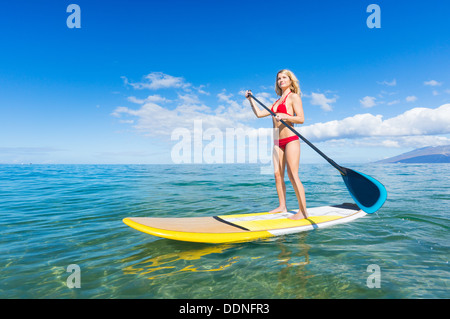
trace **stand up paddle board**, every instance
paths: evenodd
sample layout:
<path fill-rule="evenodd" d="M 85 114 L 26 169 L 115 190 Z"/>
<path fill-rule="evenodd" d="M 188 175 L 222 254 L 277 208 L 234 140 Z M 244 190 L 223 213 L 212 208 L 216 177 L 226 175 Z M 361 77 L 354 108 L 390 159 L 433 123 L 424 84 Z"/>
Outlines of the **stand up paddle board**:
<path fill-rule="evenodd" d="M 139 231 L 159 237 L 182 241 L 208 243 L 220 243 L 241 242 L 311 230 L 349 222 L 366 215 L 356 204 L 343 204 L 339 205 L 308 208 L 308 219 L 293 220 L 287 218 L 298 211 L 293 211 L 282 213 L 257 213 L 215 216 L 211 217 L 165 218 L 133 217 L 122 219 L 125 224 Z"/>

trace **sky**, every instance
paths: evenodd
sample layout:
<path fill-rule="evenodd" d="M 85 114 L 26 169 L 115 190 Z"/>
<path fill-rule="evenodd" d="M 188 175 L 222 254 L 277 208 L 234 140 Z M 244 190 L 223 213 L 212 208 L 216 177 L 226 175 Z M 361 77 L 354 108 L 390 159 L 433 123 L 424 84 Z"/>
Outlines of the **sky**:
<path fill-rule="evenodd" d="M 400 0 L 292 1 L 138 1 L 25 0 L 3 2 L 0 12 L 0 164 L 169 164 L 192 163 L 270 163 L 272 120 L 268 117 L 257 120 L 242 92 L 249 89 L 268 106 L 277 99 L 274 87 L 277 71 L 290 68 L 300 80 L 305 121 L 295 129 L 338 163 L 368 163 L 422 147 L 450 144 L 450 2 L 445 0 L 409 1 Z M 323 159 L 304 143 L 300 161 L 307 163 L 324 163 Z M 69 4 L 77 4 L 80 11 L 68 9 Z M 367 10 L 370 4 L 377 4 L 378 10 Z M 79 21 L 79 28 L 68 27 Z M 376 21 L 379 27 L 371 27 Z"/>

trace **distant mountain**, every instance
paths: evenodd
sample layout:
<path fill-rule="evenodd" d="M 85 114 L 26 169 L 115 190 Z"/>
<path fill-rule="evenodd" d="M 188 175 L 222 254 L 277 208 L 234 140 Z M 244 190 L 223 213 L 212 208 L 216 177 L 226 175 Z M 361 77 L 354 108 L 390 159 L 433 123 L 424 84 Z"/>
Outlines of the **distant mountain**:
<path fill-rule="evenodd" d="M 420 148 L 397 156 L 382 160 L 376 162 L 379 163 L 450 163 L 450 145 L 444 145 L 446 146 L 428 147 Z"/>

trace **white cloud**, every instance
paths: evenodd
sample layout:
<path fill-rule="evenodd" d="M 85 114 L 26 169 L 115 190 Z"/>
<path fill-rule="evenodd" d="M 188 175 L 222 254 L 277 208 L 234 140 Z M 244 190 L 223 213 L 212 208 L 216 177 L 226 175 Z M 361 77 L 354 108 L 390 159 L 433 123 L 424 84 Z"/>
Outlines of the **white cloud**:
<path fill-rule="evenodd" d="M 413 149 L 430 146 L 437 146 L 446 145 L 450 144 L 450 138 L 445 136 L 429 135 L 423 136 L 412 136 L 394 137 L 396 138 L 388 137 L 368 137 L 362 138 L 355 140 L 346 140 L 347 147 L 351 145 L 355 147 L 376 147 L 378 146 L 390 148 L 413 148 Z"/>
<path fill-rule="evenodd" d="M 442 84 L 442 82 L 439 82 L 435 80 L 429 80 L 431 81 L 426 81 L 425 80 L 424 85 L 429 86 L 441 86 Z"/>
<path fill-rule="evenodd" d="M 171 101 L 159 95 L 151 95 L 144 99 L 139 99 L 133 96 L 128 97 L 127 100 L 133 103 L 139 104 L 143 104 L 149 102 L 156 102 L 154 103 L 163 102 L 167 102 Z"/>
<path fill-rule="evenodd" d="M 179 99 L 182 103 L 182 105 L 190 105 L 198 108 L 198 106 L 202 105 L 201 101 L 200 101 L 198 96 L 196 94 L 188 93 L 186 94 L 178 94 L 178 97 Z M 202 106 L 202 110 L 203 109 L 206 111 L 210 110 L 209 109 Z"/>
<path fill-rule="evenodd" d="M 193 131 L 195 120 L 202 120 L 203 129 L 214 128 L 224 131 L 228 128 L 255 130 L 250 123 L 256 119 L 248 102 L 241 92 L 236 96 L 224 90 L 216 95 L 217 101 L 212 107 L 201 100 L 199 96 L 178 83 L 189 84 L 184 81 L 172 82 L 177 98 L 169 100 L 159 94 L 151 95 L 144 99 L 140 99 L 133 96 L 128 97 L 128 101 L 139 105 L 133 107 L 119 106 L 110 115 L 117 117 L 119 122 L 126 123 L 145 135 L 161 137 L 170 137 L 174 129 L 183 128 Z M 399 115 L 389 118 L 385 118 L 381 115 L 374 115 L 369 113 L 359 114 L 339 120 L 296 127 L 304 136 L 314 142 L 339 141 L 351 141 L 352 146 L 373 145 L 388 147 L 396 147 L 420 145 L 441 145 L 450 142 L 449 138 L 441 136 L 450 133 L 450 104 L 445 104 L 437 108 L 413 108 Z M 329 98 L 320 93 L 312 93 L 309 97 L 313 105 L 320 105 L 323 110 L 330 111 L 337 97 Z M 274 100 L 269 93 L 263 92 L 255 95 L 266 105 L 270 107 Z M 374 97 L 366 96 L 360 102 L 365 107 L 371 107 L 377 104 Z M 418 98 L 414 96 L 408 96 L 405 101 L 414 102 Z M 147 84 L 151 85 L 155 81 L 149 80 Z M 131 85 L 137 90 L 142 88 Z M 160 77 L 171 78 L 165 75 Z M 393 102 L 398 103 L 398 99 Z"/>
<path fill-rule="evenodd" d="M 326 111 L 330 111 L 333 109 L 332 108 L 331 104 L 336 102 L 337 98 L 336 96 L 333 98 L 327 98 L 324 94 L 320 93 L 311 93 L 311 104 L 320 106 L 322 110 Z"/>
<path fill-rule="evenodd" d="M 365 108 L 370 108 L 376 105 L 376 101 L 375 103 L 376 98 L 374 97 L 369 96 L 365 96 L 362 100 L 359 100 L 360 104 Z"/>
<path fill-rule="evenodd" d="M 387 80 L 380 82 L 376 82 L 379 84 L 389 86 L 396 86 L 397 82 L 396 84 L 396 79 L 394 79 L 390 82 L 386 81 Z"/>
<path fill-rule="evenodd" d="M 124 81 L 125 85 L 129 85 L 136 89 L 140 90 L 145 89 L 155 90 L 165 88 L 181 88 L 185 89 L 190 88 L 191 84 L 185 82 L 184 78 L 180 77 L 176 77 L 160 72 L 153 72 L 143 77 L 143 81 L 134 83 L 130 82 L 125 76 L 121 76 Z"/>
<path fill-rule="evenodd" d="M 340 120 L 331 121 L 323 123 L 318 123 L 311 125 L 302 127 L 298 130 L 312 141 L 324 141 L 332 139 L 339 139 L 348 138 L 353 139 L 381 137 L 389 137 L 393 142 L 412 137 L 450 134 L 450 104 L 445 104 L 435 109 L 427 108 L 413 108 L 397 116 L 384 120 L 382 115 L 363 114 L 359 114 Z"/>
<path fill-rule="evenodd" d="M 401 103 L 399 102 L 401 101 L 397 99 L 397 100 L 392 101 L 387 103 L 387 105 L 393 105 Z"/>
<path fill-rule="evenodd" d="M 153 96 L 144 100 L 140 100 L 133 97 L 127 100 L 142 105 L 137 109 L 121 106 L 118 107 L 110 114 L 122 120 L 130 122 L 130 118 L 134 120 L 134 128 L 146 135 L 153 136 L 170 136 L 172 131 L 176 128 L 185 128 L 189 130 L 193 129 L 194 120 L 203 120 L 203 129 L 212 128 L 217 128 L 223 130 L 227 128 L 249 128 L 245 123 L 256 118 L 251 109 L 247 101 L 242 96 L 243 103 L 239 103 L 234 99 L 232 94 L 228 94 L 224 91 L 217 95 L 219 104 L 215 109 L 203 103 L 195 93 L 178 93 L 178 98 L 174 102 L 175 106 L 171 108 L 162 106 L 160 102 L 166 102 L 167 100 L 159 96 Z"/>

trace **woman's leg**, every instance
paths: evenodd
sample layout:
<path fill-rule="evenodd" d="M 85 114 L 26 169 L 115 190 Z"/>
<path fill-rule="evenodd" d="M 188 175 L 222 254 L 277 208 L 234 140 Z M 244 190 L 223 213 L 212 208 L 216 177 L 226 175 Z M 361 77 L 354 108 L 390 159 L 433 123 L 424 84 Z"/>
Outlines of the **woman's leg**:
<path fill-rule="evenodd" d="M 273 158 L 274 172 L 277 194 L 278 192 L 279 203 L 279 207 L 278 207 L 269 212 L 271 213 L 280 212 L 287 212 L 286 203 L 286 188 L 284 180 L 285 164 L 285 153 L 283 149 L 281 149 L 278 145 L 274 145 L 273 154 Z"/>
<path fill-rule="evenodd" d="M 295 219 L 293 220 L 307 218 L 308 216 L 306 208 L 306 201 L 304 188 L 302 184 L 298 175 L 300 155 L 300 142 L 298 139 L 287 144 L 285 150 L 285 160 L 287 164 L 288 175 L 291 182 L 295 191 L 299 205 L 299 209 L 298 213 L 288 218 Z"/>

